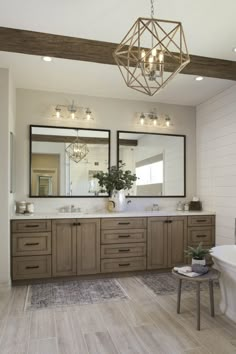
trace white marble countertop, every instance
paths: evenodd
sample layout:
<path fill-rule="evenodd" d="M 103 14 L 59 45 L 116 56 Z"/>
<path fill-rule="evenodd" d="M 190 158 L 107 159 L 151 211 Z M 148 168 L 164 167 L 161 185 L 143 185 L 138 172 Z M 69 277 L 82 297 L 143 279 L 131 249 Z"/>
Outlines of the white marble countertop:
<path fill-rule="evenodd" d="M 130 217 L 141 217 L 164 216 L 196 216 L 211 215 L 215 215 L 215 213 L 211 211 L 179 211 L 161 210 L 159 211 L 135 211 L 113 212 L 104 211 L 88 212 L 79 212 L 81 213 L 75 212 L 46 212 L 40 213 L 40 212 L 32 214 L 15 214 L 11 216 L 11 220 L 17 220 L 38 219 L 55 219 L 78 218 L 110 218 L 123 217 L 121 218 Z"/>

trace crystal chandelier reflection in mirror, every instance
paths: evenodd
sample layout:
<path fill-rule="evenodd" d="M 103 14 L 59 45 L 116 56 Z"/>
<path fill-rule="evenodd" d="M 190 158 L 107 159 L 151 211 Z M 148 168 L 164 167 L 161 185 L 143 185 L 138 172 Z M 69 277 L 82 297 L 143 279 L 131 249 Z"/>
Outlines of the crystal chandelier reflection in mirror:
<path fill-rule="evenodd" d="M 72 99 L 72 103 L 68 105 L 57 104 L 54 109 L 54 112 L 52 117 L 58 119 L 66 119 L 77 120 L 81 118 L 86 120 L 89 121 L 94 119 L 91 109 L 88 107 L 82 107 L 75 104 L 73 100 Z"/>
<path fill-rule="evenodd" d="M 87 155 L 89 152 L 89 150 L 86 144 L 85 143 L 81 143 L 81 139 L 78 136 L 78 129 L 77 131 L 77 136 L 75 140 L 70 144 L 69 144 L 65 150 L 66 153 L 70 160 L 72 160 L 77 163 L 84 159 Z"/>
<path fill-rule="evenodd" d="M 127 86 L 131 88 L 146 94 L 152 96 L 162 88 L 180 72 L 190 61 L 183 29 L 181 22 L 166 20 L 154 19 L 154 0 L 151 0 L 151 18 L 138 18 L 127 34 L 117 48 L 113 54 L 114 59 L 118 66 L 125 82 Z"/>

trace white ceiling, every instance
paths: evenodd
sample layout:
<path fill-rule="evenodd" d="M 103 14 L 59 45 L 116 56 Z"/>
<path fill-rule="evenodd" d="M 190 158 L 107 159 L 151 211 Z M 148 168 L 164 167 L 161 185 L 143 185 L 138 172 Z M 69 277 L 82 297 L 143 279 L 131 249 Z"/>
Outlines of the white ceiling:
<path fill-rule="evenodd" d="M 126 87 L 116 66 L 56 59 L 51 63 L 43 63 L 40 57 L 18 54 L 0 52 L 0 67 L 10 67 L 17 88 L 37 89 L 106 97 L 113 97 L 154 102 L 161 102 L 188 105 L 197 105 L 236 83 L 232 81 L 206 78 L 201 82 L 196 82 L 193 76 L 185 75 L 179 75 L 163 90 L 151 98 Z M 150 16 L 150 0 L 101 0 L 97 1 L 87 0 L 43 0 L 39 2 L 35 0 L 0 0 L 0 26 L 31 30 L 119 43 L 138 16 Z M 160 0 L 155 2 L 155 17 L 165 19 L 177 20 L 182 22 L 184 29 L 189 51 L 192 54 L 231 60 L 236 60 L 236 54 L 231 49 L 236 46 L 236 23 L 235 19 L 236 7 L 236 0 Z"/>

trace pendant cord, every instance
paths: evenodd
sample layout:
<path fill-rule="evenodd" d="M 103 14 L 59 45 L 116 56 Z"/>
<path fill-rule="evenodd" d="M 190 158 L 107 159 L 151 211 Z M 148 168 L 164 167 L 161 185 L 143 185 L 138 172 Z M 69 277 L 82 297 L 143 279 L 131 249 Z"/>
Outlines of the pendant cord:
<path fill-rule="evenodd" d="M 151 18 L 154 18 L 154 0 L 150 0 L 151 4 Z"/>

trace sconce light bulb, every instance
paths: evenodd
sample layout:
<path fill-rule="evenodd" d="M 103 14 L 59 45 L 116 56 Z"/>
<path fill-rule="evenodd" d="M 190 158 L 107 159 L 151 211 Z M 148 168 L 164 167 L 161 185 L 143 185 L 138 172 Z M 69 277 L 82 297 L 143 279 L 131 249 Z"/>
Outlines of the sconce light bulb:
<path fill-rule="evenodd" d="M 156 126 L 157 124 L 157 120 L 156 116 L 153 120 L 153 125 Z"/>
<path fill-rule="evenodd" d="M 71 112 L 71 118 L 74 119 L 75 119 L 75 112 Z"/>
<path fill-rule="evenodd" d="M 140 124 L 143 125 L 144 125 L 145 119 L 145 115 L 142 113 L 140 116 Z"/>
<path fill-rule="evenodd" d="M 87 109 L 86 112 L 86 119 L 89 120 L 91 119 L 91 115 L 92 111 L 91 113 L 90 109 Z"/>
<path fill-rule="evenodd" d="M 168 116 L 165 120 L 165 123 L 168 128 L 170 125 L 170 119 Z"/>
<path fill-rule="evenodd" d="M 60 109 L 56 109 L 56 118 L 58 118 L 59 120 L 60 116 L 60 112 L 61 110 Z"/>

